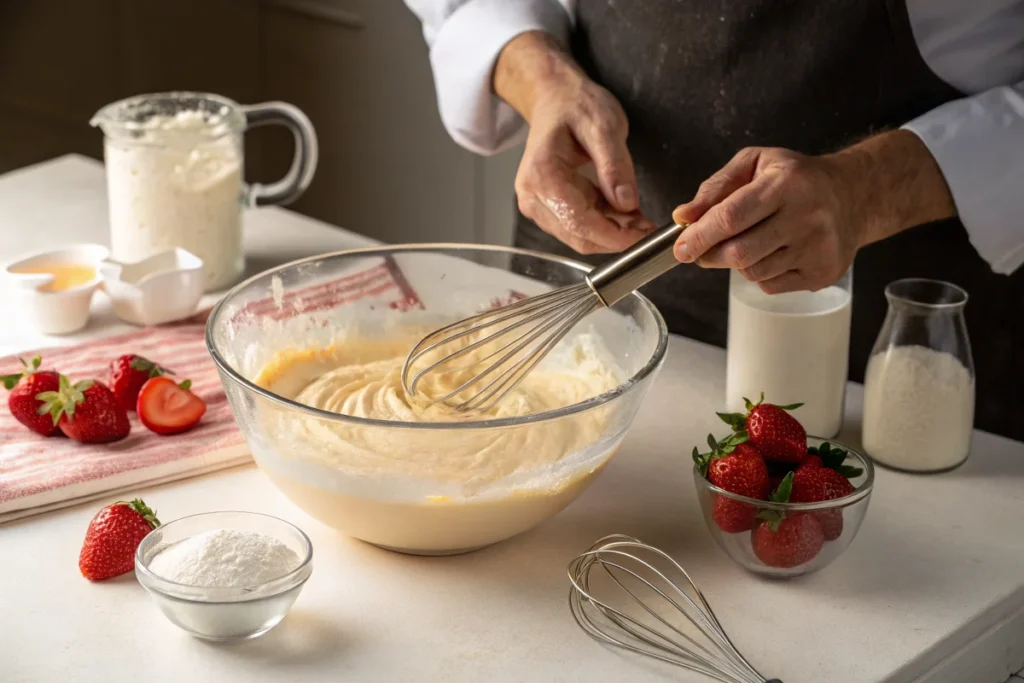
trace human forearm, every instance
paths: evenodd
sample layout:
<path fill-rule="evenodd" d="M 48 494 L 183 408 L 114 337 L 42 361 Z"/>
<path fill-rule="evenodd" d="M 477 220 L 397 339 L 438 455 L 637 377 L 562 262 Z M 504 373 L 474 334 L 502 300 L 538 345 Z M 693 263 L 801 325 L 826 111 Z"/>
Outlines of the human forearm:
<path fill-rule="evenodd" d="M 499 55 L 494 69 L 493 82 L 494 92 L 529 122 L 532 118 L 534 106 L 544 91 L 553 88 L 575 88 L 585 76 L 573 60 L 552 36 L 542 31 L 530 31 L 521 34 L 506 44 Z"/>
<path fill-rule="evenodd" d="M 850 202 L 856 213 L 853 224 L 859 226 L 859 247 L 879 241 L 915 226 L 951 217 L 957 214 L 956 206 L 943 174 L 931 153 L 917 135 L 904 129 L 875 135 L 826 158 L 835 165 L 842 186 L 855 193 Z"/>

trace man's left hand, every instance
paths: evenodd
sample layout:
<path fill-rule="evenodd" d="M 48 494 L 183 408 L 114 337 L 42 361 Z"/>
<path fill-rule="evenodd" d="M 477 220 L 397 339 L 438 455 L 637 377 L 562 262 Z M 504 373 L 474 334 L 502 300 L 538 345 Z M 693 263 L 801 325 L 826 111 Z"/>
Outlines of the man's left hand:
<path fill-rule="evenodd" d="M 848 269 L 860 247 L 915 225 L 955 214 L 955 207 L 942 175 L 926 147 L 913 133 L 899 131 L 881 134 L 833 155 L 807 156 L 780 148 L 746 148 L 701 185 L 694 199 L 674 210 L 673 219 L 678 223 L 690 223 L 676 244 L 675 255 L 683 263 L 694 262 L 705 268 L 735 268 L 768 293 L 821 289 L 837 282 Z"/>

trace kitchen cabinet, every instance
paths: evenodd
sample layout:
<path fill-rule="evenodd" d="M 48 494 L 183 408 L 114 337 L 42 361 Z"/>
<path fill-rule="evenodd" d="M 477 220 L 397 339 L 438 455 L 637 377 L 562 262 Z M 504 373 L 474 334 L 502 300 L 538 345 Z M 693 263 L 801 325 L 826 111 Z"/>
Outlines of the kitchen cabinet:
<path fill-rule="evenodd" d="M 320 162 L 311 188 L 291 208 L 308 215 L 388 242 L 429 241 L 510 242 L 515 210 L 512 186 L 520 149 L 487 159 L 471 154 L 451 142 L 440 121 L 426 47 L 417 18 L 399 0 L 176 0 L 7 0 L 0 4 L 0 134 L 6 143 L 0 151 L 0 173 L 71 151 L 102 158 L 101 134 L 87 125 L 90 117 L 102 104 L 137 93 L 181 89 L 213 91 L 243 102 L 285 100 L 302 108 L 315 124 L 320 142 Z M 248 180 L 265 183 L 285 173 L 291 158 L 291 136 L 283 129 L 261 128 L 246 136 Z"/>

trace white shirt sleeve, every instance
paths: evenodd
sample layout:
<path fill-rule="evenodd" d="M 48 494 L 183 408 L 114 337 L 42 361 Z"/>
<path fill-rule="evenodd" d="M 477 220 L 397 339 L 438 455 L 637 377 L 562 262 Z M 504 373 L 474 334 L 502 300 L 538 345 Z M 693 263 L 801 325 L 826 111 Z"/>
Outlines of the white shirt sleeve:
<path fill-rule="evenodd" d="M 976 250 L 997 273 L 1010 274 L 1024 263 L 1024 40 L 1024 0 L 907 0 L 907 8 L 916 42 L 926 63 L 938 76 L 969 96 L 943 105 L 902 126 L 918 135 L 934 156 L 950 188 L 961 219 Z"/>
<path fill-rule="evenodd" d="M 486 155 L 496 154 L 525 140 L 527 126 L 521 116 L 492 92 L 493 69 L 502 48 L 517 35 L 530 30 L 544 31 L 563 44 L 567 44 L 574 4 L 573 0 L 405 0 L 406 4 L 422 20 L 424 36 L 430 48 L 430 60 L 434 76 L 441 119 L 447 131 L 458 144 L 476 153 Z"/>

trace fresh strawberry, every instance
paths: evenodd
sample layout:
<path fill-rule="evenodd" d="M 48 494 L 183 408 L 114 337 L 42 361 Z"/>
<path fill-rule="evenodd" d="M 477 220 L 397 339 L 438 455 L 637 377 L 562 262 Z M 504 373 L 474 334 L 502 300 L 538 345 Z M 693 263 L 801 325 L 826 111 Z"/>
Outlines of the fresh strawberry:
<path fill-rule="evenodd" d="M 712 518 L 717 526 L 725 533 L 739 533 L 751 530 L 755 524 L 757 512 L 756 506 L 729 498 L 721 495 L 715 495 L 712 505 Z"/>
<path fill-rule="evenodd" d="M 108 387 L 101 382 L 93 380 L 85 380 L 72 385 L 66 376 L 60 375 L 58 390 L 42 392 L 36 397 L 45 403 L 39 410 L 51 417 L 65 435 L 74 440 L 85 443 L 107 443 L 125 438 L 130 433 L 130 424 L 127 414 Z"/>
<path fill-rule="evenodd" d="M 712 450 L 706 454 L 701 454 L 694 448 L 693 457 L 703 475 L 714 485 L 724 490 L 751 498 L 762 499 L 769 493 L 768 472 L 764 461 L 756 449 L 746 442 L 746 433 L 733 433 L 718 443 L 711 434 L 707 441 Z M 751 530 L 757 514 L 757 507 L 752 504 L 734 500 L 717 494 L 714 498 L 712 516 L 718 527 L 727 533 L 737 533 Z"/>
<path fill-rule="evenodd" d="M 855 488 L 846 476 L 859 476 L 862 470 L 842 464 L 847 454 L 840 449 L 834 449 L 826 442 L 817 449 L 812 449 L 812 455 L 795 471 L 790 498 L 790 502 L 809 503 L 837 499 L 854 493 Z M 820 521 L 826 541 L 837 540 L 843 533 L 843 511 L 841 507 L 811 513 Z"/>
<path fill-rule="evenodd" d="M 765 403 L 763 393 L 757 405 L 744 398 L 748 413 L 734 413 L 730 414 L 718 413 L 719 417 L 737 431 L 745 430 L 749 436 L 750 443 L 756 447 L 766 461 L 800 464 L 806 459 L 808 453 L 806 433 L 800 422 L 786 412 L 801 407 L 802 403 L 783 406 Z"/>
<path fill-rule="evenodd" d="M 823 465 L 821 458 L 815 454 L 809 454 L 807 458 L 801 464 L 798 469 L 803 468 L 807 468 L 822 467 Z M 813 451 L 809 451 L 809 453 L 813 453 Z"/>
<path fill-rule="evenodd" d="M 134 411 L 141 388 L 149 379 L 167 374 L 173 375 L 174 372 L 160 366 L 147 358 L 133 354 L 121 355 L 110 364 L 110 388 L 126 411 Z"/>
<path fill-rule="evenodd" d="M 103 508 L 94 517 L 89 524 L 80 554 L 79 566 L 82 576 L 91 581 L 100 581 L 130 572 L 134 567 L 134 557 L 140 543 L 149 532 L 161 524 L 154 513 L 140 498 L 129 502 L 118 502 Z"/>
<path fill-rule="evenodd" d="M 40 393 L 54 391 L 59 388 L 59 373 L 49 370 L 39 371 L 42 360 L 40 356 L 35 356 L 29 363 L 19 358 L 23 366 L 23 372 L 7 375 L 0 378 L 5 388 L 9 390 L 8 403 L 9 410 L 16 420 L 33 431 L 44 436 L 51 436 L 58 433 L 59 429 L 55 421 L 43 408 L 44 402 L 37 398 Z"/>
<path fill-rule="evenodd" d="M 190 382 L 187 380 L 179 385 L 167 377 L 155 377 L 144 384 L 137 399 L 137 411 L 142 422 L 146 427 L 157 434 L 166 435 L 178 433 L 188 430 L 198 423 L 206 410 L 206 403 L 190 391 Z"/>
<path fill-rule="evenodd" d="M 816 515 L 801 512 L 793 513 L 764 509 L 758 516 L 758 520 L 752 532 L 751 540 L 754 553 L 765 565 L 780 568 L 793 568 L 807 563 L 814 559 L 822 549 L 824 542 L 824 532 Z M 794 474 L 787 474 L 780 486 L 770 497 L 773 502 L 789 502 Z"/>
<path fill-rule="evenodd" d="M 813 560 L 821 551 L 824 541 L 824 534 L 818 519 L 813 515 L 799 513 L 790 515 L 774 523 L 760 519 L 752 534 L 752 544 L 755 555 L 767 566 L 779 568 L 790 568 L 797 567 Z"/>

